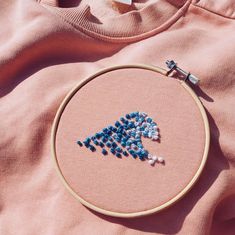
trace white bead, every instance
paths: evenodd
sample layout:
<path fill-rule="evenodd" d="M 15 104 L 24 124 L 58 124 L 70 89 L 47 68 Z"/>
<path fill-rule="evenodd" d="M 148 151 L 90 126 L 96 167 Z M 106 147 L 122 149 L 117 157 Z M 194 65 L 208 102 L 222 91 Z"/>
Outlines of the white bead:
<path fill-rule="evenodd" d="M 151 138 L 154 140 L 158 140 L 159 137 L 156 135 L 155 135 Z"/>
<path fill-rule="evenodd" d="M 157 160 L 159 163 L 163 163 L 164 161 L 163 157 L 158 157 Z"/>
<path fill-rule="evenodd" d="M 148 154 L 148 159 L 152 159 L 152 155 L 150 154 Z"/>
<path fill-rule="evenodd" d="M 143 113 L 142 111 L 141 116 L 146 117 L 147 115 L 144 111 Z"/>
<path fill-rule="evenodd" d="M 156 156 L 152 156 L 152 159 L 155 161 L 157 161 L 158 157 Z"/>
<path fill-rule="evenodd" d="M 149 131 L 148 136 L 150 138 L 152 138 L 152 135 Z"/>
<path fill-rule="evenodd" d="M 155 161 L 151 159 L 152 160 L 148 160 L 148 162 L 150 165 L 154 165 L 155 163 Z"/>

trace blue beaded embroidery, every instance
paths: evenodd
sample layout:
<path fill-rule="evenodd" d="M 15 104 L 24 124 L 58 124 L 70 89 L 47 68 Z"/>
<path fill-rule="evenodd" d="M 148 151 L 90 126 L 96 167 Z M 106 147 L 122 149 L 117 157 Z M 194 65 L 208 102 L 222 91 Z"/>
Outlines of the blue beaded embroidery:
<path fill-rule="evenodd" d="M 142 160 L 148 159 L 149 153 L 144 147 L 142 143 L 141 136 L 148 138 L 152 140 L 159 140 L 159 132 L 158 125 L 146 113 L 142 112 L 132 112 L 122 117 L 113 124 L 115 125 L 111 125 L 102 129 L 102 131 L 96 133 L 92 136 L 88 137 L 83 141 L 78 140 L 77 143 L 80 147 L 84 146 L 93 152 L 96 151 L 96 146 L 101 148 L 102 155 L 107 155 L 109 152 L 115 156 L 119 158 L 123 156 L 131 156 L 134 158 L 138 158 Z"/>

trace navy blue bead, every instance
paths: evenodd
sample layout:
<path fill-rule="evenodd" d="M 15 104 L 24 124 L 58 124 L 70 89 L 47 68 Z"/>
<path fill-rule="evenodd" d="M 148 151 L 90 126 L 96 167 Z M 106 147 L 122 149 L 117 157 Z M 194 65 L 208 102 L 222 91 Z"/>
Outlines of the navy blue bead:
<path fill-rule="evenodd" d="M 134 113 L 130 113 L 131 118 L 132 118 L 136 117 L 136 113 L 132 112 Z"/>
<path fill-rule="evenodd" d="M 96 151 L 96 148 L 92 145 L 90 145 L 89 148 L 92 152 Z"/>
<path fill-rule="evenodd" d="M 82 142 L 78 140 L 77 143 L 81 148 L 83 146 Z"/>
<path fill-rule="evenodd" d="M 119 126 L 117 130 L 118 133 L 122 132 L 123 128 L 124 130 L 123 126 Z"/>
<path fill-rule="evenodd" d="M 119 143 L 121 143 L 121 139 L 117 137 L 116 141 Z"/>
<path fill-rule="evenodd" d="M 123 125 L 123 128 L 126 130 L 130 129 L 128 128 L 128 124 L 124 124 L 126 125 Z"/>
<path fill-rule="evenodd" d="M 107 142 L 106 145 L 109 149 L 111 146 L 112 146 L 110 142 Z"/>
<path fill-rule="evenodd" d="M 106 134 L 108 132 L 108 128 L 103 128 L 103 132 Z"/>
<path fill-rule="evenodd" d="M 144 156 L 139 156 L 138 155 L 139 159 L 143 161 L 145 159 Z"/>
<path fill-rule="evenodd" d="M 118 120 L 117 122 L 116 120 L 115 125 L 117 127 L 121 126 L 121 124 Z"/>
<path fill-rule="evenodd" d="M 114 148 L 111 148 L 110 151 L 112 154 L 115 154 L 116 152 Z"/>
<path fill-rule="evenodd" d="M 108 139 L 106 137 L 102 137 L 102 142 L 105 142 L 103 143 L 107 142 Z"/>
<path fill-rule="evenodd" d="M 123 117 L 120 118 L 121 122 L 125 123 L 125 120 L 127 120 Z"/>
<path fill-rule="evenodd" d="M 101 136 L 100 133 L 96 133 L 95 136 L 97 139 L 100 139 Z"/>
<path fill-rule="evenodd" d="M 114 141 L 112 144 L 113 149 L 114 148 L 118 147 L 117 146 L 117 145 Z"/>
<path fill-rule="evenodd" d="M 108 154 L 107 150 L 103 149 L 102 148 L 102 153 L 103 155 L 107 155 Z"/>
<path fill-rule="evenodd" d="M 96 140 L 94 140 L 93 143 L 98 146 L 99 144 L 100 143 Z"/>
<path fill-rule="evenodd" d="M 104 147 L 104 143 L 102 142 L 100 142 L 99 145 L 102 149 Z"/>
<path fill-rule="evenodd" d="M 116 151 L 120 153 L 122 152 L 122 149 L 120 147 L 116 147 Z"/>
<path fill-rule="evenodd" d="M 126 146 L 130 146 L 132 143 L 129 139 L 126 143 Z"/>
<path fill-rule="evenodd" d="M 121 156 L 121 154 L 120 153 L 116 153 L 116 157 L 120 158 Z"/>
<path fill-rule="evenodd" d="M 128 156 L 128 152 L 127 151 L 123 151 L 123 155 L 126 156 Z"/>
<path fill-rule="evenodd" d="M 113 130 L 113 126 L 108 126 L 108 130 L 112 131 Z"/>
<path fill-rule="evenodd" d="M 123 137 L 121 133 L 119 133 L 117 134 L 118 138 L 122 139 L 121 138 Z"/>
<path fill-rule="evenodd" d="M 115 127 L 113 127 L 112 130 L 113 132 L 117 132 L 117 128 Z"/>
<path fill-rule="evenodd" d="M 97 137 L 93 136 L 90 138 L 94 141 L 96 138 Z"/>
<path fill-rule="evenodd" d="M 86 140 L 84 142 L 83 140 L 83 144 L 86 145 L 84 146 L 88 148 L 90 144 L 90 142 L 89 144 Z"/>
<path fill-rule="evenodd" d="M 126 143 L 125 142 L 121 142 L 121 146 L 124 147 L 126 147 Z"/>
<path fill-rule="evenodd" d="M 131 118 L 130 114 L 126 114 L 126 118 L 128 119 L 132 119 Z"/>
<path fill-rule="evenodd" d="M 112 136 L 112 131 L 108 130 L 107 134 L 110 136 L 111 134 Z"/>

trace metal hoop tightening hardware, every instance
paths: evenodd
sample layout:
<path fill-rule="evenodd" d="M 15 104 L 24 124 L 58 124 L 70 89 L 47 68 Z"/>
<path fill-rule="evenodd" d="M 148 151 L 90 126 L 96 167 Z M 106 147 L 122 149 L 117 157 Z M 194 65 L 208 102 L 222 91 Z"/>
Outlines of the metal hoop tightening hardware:
<path fill-rule="evenodd" d="M 166 63 L 167 67 L 171 70 L 168 71 L 168 74 L 172 72 L 174 70 L 175 70 L 185 76 L 185 81 L 190 81 L 192 84 L 197 85 L 199 83 L 199 79 L 195 76 L 193 75 L 189 72 L 187 72 L 182 69 L 178 67 L 176 62 L 172 60 L 167 60 Z"/>

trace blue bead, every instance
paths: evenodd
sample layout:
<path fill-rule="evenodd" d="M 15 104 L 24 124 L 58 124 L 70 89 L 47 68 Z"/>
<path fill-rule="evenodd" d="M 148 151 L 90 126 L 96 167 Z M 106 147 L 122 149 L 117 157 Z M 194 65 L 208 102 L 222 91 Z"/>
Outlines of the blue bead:
<path fill-rule="evenodd" d="M 114 148 L 118 147 L 117 146 L 117 145 L 114 141 L 112 144 L 113 149 Z"/>
<path fill-rule="evenodd" d="M 118 120 L 117 122 L 116 120 L 115 125 L 117 127 L 121 126 L 121 124 Z"/>
<path fill-rule="evenodd" d="M 123 117 L 120 118 L 121 122 L 125 123 L 126 119 Z"/>
<path fill-rule="evenodd" d="M 117 128 L 115 127 L 113 127 L 112 130 L 113 132 L 117 132 Z"/>
<path fill-rule="evenodd" d="M 92 152 L 96 151 L 96 148 L 92 145 L 90 145 L 89 148 Z"/>
<path fill-rule="evenodd" d="M 143 135 L 144 137 L 148 137 L 148 133 L 144 132 Z"/>
<path fill-rule="evenodd" d="M 94 142 L 94 144 L 98 146 L 99 144 L 100 143 L 96 140 L 92 141 Z"/>
<path fill-rule="evenodd" d="M 113 130 L 113 126 L 108 126 L 108 130 L 112 131 Z"/>
<path fill-rule="evenodd" d="M 108 139 L 109 137 L 110 136 L 106 133 L 105 135 L 104 133 L 104 137 Z"/>
<path fill-rule="evenodd" d="M 109 149 L 111 146 L 112 146 L 110 142 L 107 142 L 106 145 Z"/>
<path fill-rule="evenodd" d="M 108 154 L 107 150 L 103 149 L 102 148 L 102 153 L 103 155 L 107 155 Z"/>
<path fill-rule="evenodd" d="M 126 118 L 128 119 L 132 119 L 131 118 L 130 114 L 126 114 Z"/>
<path fill-rule="evenodd" d="M 114 148 L 111 148 L 110 151 L 112 154 L 115 154 L 116 152 Z"/>
<path fill-rule="evenodd" d="M 134 113 L 130 113 L 131 118 L 137 117 L 135 116 L 137 115 L 133 112 Z"/>
<path fill-rule="evenodd" d="M 130 146 L 132 143 L 129 139 L 126 143 L 127 146 Z"/>
<path fill-rule="evenodd" d="M 103 128 L 103 132 L 106 134 L 108 132 L 108 128 Z"/>
<path fill-rule="evenodd" d="M 125 142 L 121 142 L 121 146 L 124 147 L 126 147 L 126 143 Z"/>
<path fill-rule="evenodd" d="M 119 133 L 117 134 L 118 138 L 122 139 L 121 138 L 123 137 L 121 133 Z"/>
<path fill-rule="evenodd" d="M 123 131 L 123 127 L 121 126 L 119 126 L 117 130 L 118 133 L 121 133 Z"/>
<path fill-rule="evenodd" d="M 121 154 L 120 153 L 116 153 L 116 157 L 120 158 L 121 156 Z"/>
<path fill-rule="evenodd" d="M 95 136 L 92 136 L 91 139 L 92 140 L 94 141 L 96 138 Z"/>
<path fill-rule="evenodd" d="M 81 148 L 83 146 L 82 142 L 78 140 L 77 143 Z"/>
<path fill-rule="evenodd" d="M 111 134 L 112 136 L 112 131 L 108 130 L 107 134 L 110 136 Z"/>
<path fill-rule="evenodd" d="M 152 121 L 152 118 L 149 117 L 145 120 L 149 123 L 153 122 Z"/>
<path fill-rule="evenodd" d="M 84 140 L 89 144 L 91 142 L 91 138 L 89 137 L 88 137 Z"/>
<path fill-rule="evenodd" d="M 118 138 L 115 140 L 119 143 L 121 143 L 121 139 L 119 138 Z"/>
<path fill-rule="evenodd" d="M 103 143 L 107 142 L 108 139 L 106 137 L 102 137 L 102 142 L 105 142 Z"/>
<path fill-rule="evenodd" d="M 123 155 L 126 156 L 128 156 L 128 152 L 127 151 L 123 151 Z"/>
<path fill-rule="evenodd" d="M 100 142 L 99 145 L 102 149 L 104 147 L 104 143 L 102 142 Z"/>
<path fill-rule="evenodd" d="M 83 144 L 86 145 L 84 146 L 88 148 L 90 144 L 90 142 L 89 144 L 86 140 L 84 142 L 83 140 Z"/>
<path fill-rule="evenodd" d="M 122 149 L 120 147 L 116 147 L 116 151 L 120 153 L 121 151 L 122 153 Z"/>
<path fill-rule="evenodd" d="M 104 136 L 104 133 L 101 131 L 100 133 L 99 131 L 100 137 L 102 137 Z"/>
<path fill-rule="evenodd" d="M 142 160 L 143 162 L 144 158 L 143 156 L 142 156 L 138 156 L 140 160 Z"/>
<path fill-rule="evenodd" d="M 96 133 L 95 136 L 97 139 L 100 139 L 101 136 L 100 133 Z"/>

